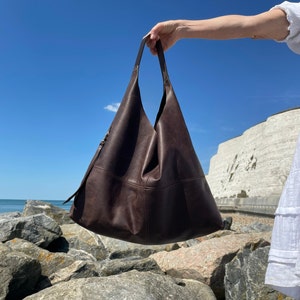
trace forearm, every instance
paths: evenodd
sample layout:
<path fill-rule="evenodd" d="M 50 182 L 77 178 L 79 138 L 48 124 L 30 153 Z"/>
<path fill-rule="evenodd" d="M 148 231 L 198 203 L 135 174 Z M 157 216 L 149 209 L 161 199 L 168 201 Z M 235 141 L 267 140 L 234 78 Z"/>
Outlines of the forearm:
<path fill-rule="evenodd" d="M 223 16 L 204 20 L 172 20 L 158 23 L 150 30 L 150 37 L 147 44 L 153 54 L 157 54 L 155 45 L 159 38 L 165 51 L 181 39 L 190 38 L 209 39 L 222 40 L 244 38 L 283 40 L 289 33 L 288 29 L 289 25 L 284 11 L 280 9 L 276 8 L 260 14 L 252 16 L 232 15 Z"/>
<path fill-rule="evenodd" d="M 245 19 L 248 18 L 244 16 L 232 15 L 203 20 L 178 20 L 179 24 L 177 30 L 178 39 L 191 38 L 211 39 L 222 40 L 240 38 L 245 37 L 249 37 L 250 31 L 247 27 L 244 27 Z"/>
<path fill-rule="evenodd" d="M 280 40 L 285 38 L 288 33 L 288 22 L 286 19 L 285 13 L 279 9 L 274 9 L 274 10 L 253 16 L 229 15 L 210 19 L 190 21 L 191 20 L 178 20 L 178 26 L 176 32 L 178 40 L 185 38 L 197 38 L 221 40 L 243 38 L 259 38 Z"/>

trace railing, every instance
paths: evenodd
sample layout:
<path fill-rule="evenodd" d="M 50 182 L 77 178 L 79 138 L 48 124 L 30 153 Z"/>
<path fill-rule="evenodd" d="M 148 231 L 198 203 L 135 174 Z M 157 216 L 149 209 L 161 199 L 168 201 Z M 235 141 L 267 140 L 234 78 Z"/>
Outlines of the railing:
<path fill-rule="evenodd" d="M 219 198 L 215 199 L 218 207 L 221 212 L 240 213 L 260 215 L 267 217 L 273 217 L 276 210 L 278 204 L 279 198 L 278 196 L 272 196 L 270 197 L 258 197 L 236 198 Z"/>

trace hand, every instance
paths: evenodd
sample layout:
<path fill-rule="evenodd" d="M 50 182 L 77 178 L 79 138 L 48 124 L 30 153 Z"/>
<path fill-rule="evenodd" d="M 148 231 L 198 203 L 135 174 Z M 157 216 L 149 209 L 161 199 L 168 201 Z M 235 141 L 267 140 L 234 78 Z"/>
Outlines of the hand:
<path fill-rule="evenodd" d="M 149 33 L 148 32 L 149 37 L 147 41 L 147 46 L 149 47 L 152 54 L 157 55 L 157 51 L 155 46 L 157 41 L 161 39 L 162 46 L 164 51 L 165 51 L 175 44 L 178 41 L 179 37 L 178 33 L 179 23 L 178 21 L 164 21 L 166 22 L 161 22 L 157 24 L 151 29 Z"/>

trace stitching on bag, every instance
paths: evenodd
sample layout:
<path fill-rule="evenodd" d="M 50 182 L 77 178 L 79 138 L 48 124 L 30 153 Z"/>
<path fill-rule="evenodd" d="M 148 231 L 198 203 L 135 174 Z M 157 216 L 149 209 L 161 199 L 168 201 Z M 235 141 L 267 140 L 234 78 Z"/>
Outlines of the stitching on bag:
<path fill-rule="evenodd" d="M 94 166 L 94 168 L 98 169 L 104 172 L 109 176 L 112 178 L 119 180 L 117 181 L 121 181 L 125 184 L 136 187 L 141 188 L 145 190 L 159 189 L 160 190 L 166 189 L 168 188 L 176 185 L 183 182 L 190 182 L 205 178 L 205 176 L 194 177 L 192 178 L 187 178 L 174 181 L 174 182 L 167 185 L 165 185 L 161 187 L 153 186 L 154 187 L 148 186 L 144 186 L 146 185 L 142 183 L 138 183 L 130 182 L 126 176 L 123 177 L 117 176 L 110 172 L 98 166 Z"/>

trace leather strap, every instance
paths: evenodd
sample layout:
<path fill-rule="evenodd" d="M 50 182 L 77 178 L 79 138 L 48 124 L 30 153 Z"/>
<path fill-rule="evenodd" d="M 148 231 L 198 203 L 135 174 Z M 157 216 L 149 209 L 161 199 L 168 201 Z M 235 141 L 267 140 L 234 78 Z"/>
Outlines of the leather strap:
<path fill-rule="evenodd" d="M 156 48 L 157 50 L 160 67 L 163 79 L 164 86 L 166 85 L 170 85 L 170 82 L 168 73 L 166 65 L 164 53 L 161 42 L 159 39 L 156 44 Z M 140 66 L 141 60 L 143 54 L 144 48 L 146 43 L 149 38 L 149 34 L 142 39 L 140 46 L 135 63 L 134 67 L 134 71 L 135 70 L 138 72 Z"/>

